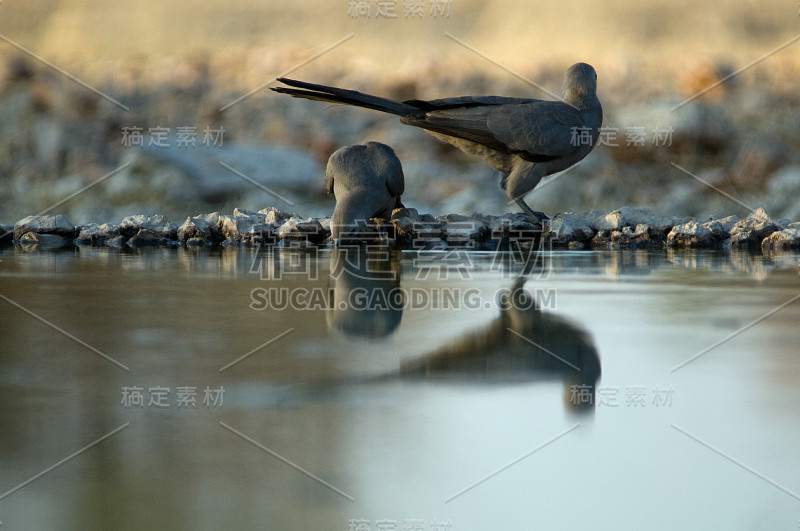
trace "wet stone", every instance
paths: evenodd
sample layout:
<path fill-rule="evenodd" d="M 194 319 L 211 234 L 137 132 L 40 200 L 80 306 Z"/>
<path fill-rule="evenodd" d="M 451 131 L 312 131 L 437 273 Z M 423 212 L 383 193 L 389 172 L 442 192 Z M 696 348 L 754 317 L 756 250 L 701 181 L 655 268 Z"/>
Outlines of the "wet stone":
<path fill-rule="evenodd" d="M 443 223 L 452 222 L 469 222 L 474 220 L 474 217 L 458 214 L 449 214 L 444 216 L 438 216 L 434 219 Z"/>
<path fill-rule="evenodd" d="M 159 214 L 150 216 L 144 215 L 139 215 L 127 216 L 120 222 L 119 226 L 120 232 L 124 237 L 131 238 L 138 235 L 140 231 L 144 230 L 168 241 L 173 241 L 177 240 L 177 225 L 167 220 L 165 216 Z M 149 236 L 144 237 L 149 238 Z"/>
<path fill-rule="evenodd" d="M 759 241 L 780 229 L 769 217 L 766 213 L 763 208 L 758 208 L 746 218 L 737 222 L 730 231 L 731 237 L 739 233 L 748 232 L 753 233 L 754 237 Z"/>
<path fill-rule="evenodd" d="M 297 217 L 293 217 L 286 221 L 278 228 L 277 233 L 278 239 L 284 242 L 303 242 L 315 244 L 321 243 L 330 236 L 330 232 L 325 230 L 317 220 L 310 218 L 306 220 Z"/>
<path fill-rule="evenodd" d="M 108 241 L 121 235 L 120 230 L 118 225 L 105 223 L 101 225 L 95 223 L 91 223 L 78 228 L 78 235 L 74 242 L 77 245 L 100 246 L 105 245 Z"/>
<path fill-rule="evenodd" d="M 171 244 L 176 242 L 168 238 L 161 232 L 156 232 L 150 229 L 142 228 L 133 236 L 127 241 L 128 245 L 135 247 L 158 246 Z"/>
<path fill-rule="evenodd" d="M 284 222 L 293 217 L 299 217 L 294 214 L 288 213 L 274 207 L 269 207 L 260 210 L 256 213 L 265 215 L 263 222 L 266 224 L 272 224 L 278 226 L 282 225 Z"/>
<path fill-rule="evenodd" d="M 733 215 L 715 220 L 713 220 L 722 225 L 725 231 L 729 232 L 736 224 L 739 220 L 738 216 Z"/>
<path fill-rule="evenodd" d="M 260 222 L 258 217 L 242 216 L 230 216 L 222 215 L 219 220 L 219 228 L 224 241 L 228 245 L 255 245 L 269 239 L 272 232 L 273 227 Z"/>
<path fill-rule="evenodd" d="M 591 241 L 591 247 L 598 249 L 604 249 L 608 247 L 611 243 L 612 234 L 617 231 L 605 230 L 599 230 L 594 236 Z"/>
<path fill-rule="evenodd" d="M 631 248 L 655 249 L 664 247 L 666 240 L 666 234 L 659 228 L 655 228 L 645 224 L 641 224 L 636 226 L 630 235 L 626 235 L 624 239 L 619 242 Z"/>
<path fill-rule="evenodd" d="M 205 246 L 212 245 L 212 243 L 204 238 L 200 237 L 191 237 L 184 241 L 187 247 L 192 247 Z"/>
<path fill-rule="evenodd" d="M 380 245 L 396 245 L 398 241 L 397 236 L 397 229 L 393 222 L 389 223 L 382 219 L 374 218 L 367 222 L 358 222 L 353 226 L 339 232 L 338 240 L 335 243 L 339 246 Z M 331 237 L 330 230 L 323 227 L 326 232 L 326 236 L 322 243 L 334 243 Z M 290 245 L 295 242 L 291 239 L 288 240 Z M 308 240 L 301 240 L 306 243 L 313 243 Z"/>
<path fill-rule="evenodd" d="M 416 218 L 408 217 L 404 217 L 394 218 L 394 214 L 391 223 L 394 227 L 394 231 L 398 244 L 407 246 L 411 246 L 419 222 Z"/>
<path fill-rule="evenodd" d="M 126 244 L 126 240 L 124 236 L 120 235 L 112 238 L 106 241 L 105 242 L 105 246 L 110 247 L 121 248 Z"/>
<path fill-rule="evenodd" d="M 761 242 L 761 240 L 754 231 L 750 231 L 742 230 L 731 235 L 731 237 L 723 242 L 723 247 L 731 249 L 759 249 Z"/>
<path fill-rule="evenodd" d="M 696 221 L 691 221 L 687 223 L 673 227 L 667 237 L 667 245 L 676 248 L 710 248 L 718 246 L 718 241 L 711 230 Z"/>
<path fill-rule="evenodd" d="M 664 233 L 664 234 L 668 234 L 675 226 L 680 225 L 687 223 L 693 219 L 689 217 L 670 216 L 670 217 L 661 218 L 661 222 L 654 225 L 650 225 L 651 227 Z"/>
<path fill-rule="evenodd" d="M 468 247 L 475 246 L 486 240 L 489 235 L 489 230 L 485 223 L 479 220 L 466 216 L 459 216 L 447 220 L 443 225 L 442 231 L 445 239 L 449 245 L 456 247 Z"/>
<path fill-rule="evenodd" d="M 731 231 L 738 221 L 737 216 L 728 216 L 728 217 L 710 221 L 703 223 L 704 227 L 708 228 L 716 239 L 721 241 L 729 238 Z"/>
<path fill-rule="evenodd" d="M 255 222 L 263 224 L 266 223 L 266 213 L 262 213 L 238 208 L 234 208 L 233 217 L 247 218 Z"/>
<path fill-rule="evenodd" d="M 635 227 L 639 225 L 646 225 L 652 229 L 662 233 L 667 234 L 674 226 L 690 222 L 691 218 L 684 218 L 675 216 L 669 217 L 663 217 L 655 215 L 649 208 L 641 206 L 627 206 L 619 209 L 618 212 L 623 216 L 626 226 Z"/>
<path fill-rule="evenodd" d="M 598 216 L 593 220 L 591 225 L 596 231 L 609 230 L 618 230 L 627 225 L 626 222 L 622 214 L 617 209 L 607 214 Z"/>
<path fill-rule="evenodd" d="M 597 233 L 591 242 L 593 248 L 610 249 L 656 249 L 663 248 L 667 236 L 658 228 L 654 228 L 644 224 L 640 224 L 635 227 L 624 227 L 618 231 L 601 231 Z"/>
<path fill-rule="evenodd" d="M 372 219 L 354 228 L 349 242 L 357 245 L 378 243 L 408 249 L 442 249 L 457 248 L 490 250 L 526 247 L 538 248 L 544 243 L 574 250 L 590 248 L 610 249 L 717 248 L 757 250 L 799 250 L 800 223 L 785 219 L 774 221 L 760 208 L 741 221 L 735 215 L 702 221 L 684 218 L 656 216 L 647 207 L 627 206 L 605 214 L 597 210 L 561 213 L 542 223 L 532 220 L 522 213 L 509 213 L 499 216 L 476 213 L 471 215 L 455 214 L 440 215 L 420 214 L 415 208 L 396 208 L 389 220 Z M 215 245 L 231 246 L 272 245 L 331 245 L 331 217 L 303 218 L 269 206 L 259 211 L 235 208 L 230 216 L 216 212 L 187 217 L 179 227 L 161 215 L 135 215 L 125 217 L 119 225 L 89 223 L 76 229 L 62 216 L 29 216 L 13 226 L 0 224 L 0 231 L 11 231 L 25 238 L 25 245 L 45 247 L 62 244 L 62 240 L 48 237 L 55 234 L 67 244 L 120 247 L 125 246 L 184 245 L 188 247 Z M 11 243 L 11 234 L 7 234 L 2 242 Z"/>
<path fill-rule="evenodd" d="M 720 240 L 726 239 L 729 235 L 729 231 L 726 231 L 723 225 L 716 221 L 712 221 L 701 224 L 703 227 L 708 229 L 712 234 L 715 239 Z"/>
<path fill-rule="evenodd" d="M 19 240 L 26 232 L 34 232 L 38 234 L 52 234 L 57 235 L 72 241 L 75 237 L 75 227 L 62 215 L 44 215 L 42 216 L 29 216 L 17 222 L 14 226 L 14 239 Z"/>
<path fill-rule="evenodd" d="M 25 232 L 18 241 L 24 247 L 32 246 L 34 245 L 43 248 L 54 248 L 63 247 L 71 244 L 71 240 L 56 234 L 42 234 L 34 232 Z"/>
<path fill-rule="evenodd" d="M 646 225 L 651 226 L 658 225 L 659 217 L 654 214 L 648 207 L 640 206 L 625 206 L 617 210 L 622 216 L 626 226 Z"/>
<path fill-rule="evenodd" d="M 648 207 L 640 206 L 626 206 L 606 214 L 599 213 L 590 220 L 590 225 L 597 231 L 620 231 L 625 227 L 635 227 L 639 225 L 646 225 L 655 231 L 667 234 L 673 227 L 689 222 L 692 218 L 683 218 L 675 216 L 669 217 L 662 217 L 654 214 Z"/>
<path fill-rule="evenodd" d="M 556 245 L 567 245 L 572 242 L 585 242 L 592 239 L 594 235 L 594 231 L 591 226 L 589 218 L 595 213 L 594 211 L 585 214 L 565 213 L 559 214 L 544 224 L 542 237 L 546 241 Z"/>
<path fill-rule="evenodd" d="M 414 225 L 413 233 L 411 235 L 412 239 L 411 246 L 416 249 L 423 249 L 427 250 L 444 248 L 448 247 L 444 240 L 445 236 L 443 223 L 435 220 L 424 222 L 421 220 Z"/>
<path fill-rule="evenodd" d="M 177 230 L 177 234 L 178 240 L 182 243 L 187 243 L 191 239 L 195 239 L 212 240 L 212 224 L 200 217 L 189 217 Z"/>
<path fill-rule="evenodd" d="M 764 239 L 761 243 L 761 247 L 762 251 L 774 251 L 795 250 L 800 249 L 800 228 L 788 228 L 783 230 L 774 232 Z"/>
<path fill-rule="evenodd" d="M 412 234 L 414 225 L 419 221 L 419 215 L 416 209 L 400 208 L 393 210 L 390 221 L 401 231 L 406 234 Z"/>
<path fill-rule="evenodd" d="M 489 220 L 488 227 L 490 231 L 492 240 L 498 240 L 509 239 L 517 241 L 528 241 L 533 240 L 542 234 L 542 224 L 532 222 L 525 214 L 519 213 L 510 213 L 497 217 L 493 217 Z"/>

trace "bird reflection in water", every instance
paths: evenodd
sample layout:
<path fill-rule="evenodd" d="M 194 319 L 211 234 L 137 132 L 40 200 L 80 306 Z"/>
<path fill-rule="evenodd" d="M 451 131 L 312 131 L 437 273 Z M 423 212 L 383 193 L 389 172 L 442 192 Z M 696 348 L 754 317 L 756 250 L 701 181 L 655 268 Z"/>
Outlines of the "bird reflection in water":
<path fill-rule="evenodd" d="M 559 380 L 563 382 L 565 403 L 571 410 L 586 411 L 594 409 L 596 385 L 602 373 L 598 353 L 588 332 L 570 320 L 544 312 L 538 307 L 531 293 L 523 289 L 526 278 L 520 277 L 514 281 L 508 298 L 501 304 L 499 317 L 485 328 L 469 333 L 429 354 L 401 363 L 401 375 L 406 378 L 482 380 L 489 382 L 519 382 Z"/>
<path fill-rule="evenodd" d="M 514 282 L 500 306 L 500 315 L 485 328 L 470 332 L 430 353 L 402 362 L 399 373 L 383 376 L 372 381 L 400 378 L 459 381 L 479 381 L 505 383 L 557 380 L 563 382 L 565 404 L 573 411 L 594 411 L 596 386 L 602 373 L 599 356 L 589 332 L 573 321 L 542 311 L 529 291 L 523 289 L 527 278 L 522 274 Z M 374 253 L 365 247 L 332 249 L 331 260 L 332 295 L 327 314 L 328 327 L 350 336 L 373 338 L 387 337 L 396 330 L 402 319 L 404 296 L 400 286 L 400 267 L 397 255 L 390 259 L 389 251 Z"/>
<path fill-rule="evenodd" d="M 393 256 L 391 250 L 382 246 L 346 246 L 332 249 L 330 259 L 330 282 L 329 286 L 330 300 L 326 314 L 327 327 L 349 336 L 369 338 L 379 338 L 388 336 L 395 332 L 402 319 L 404 302 L 404 294 L 400 288 L 400 266 L 399 255 Z"/>

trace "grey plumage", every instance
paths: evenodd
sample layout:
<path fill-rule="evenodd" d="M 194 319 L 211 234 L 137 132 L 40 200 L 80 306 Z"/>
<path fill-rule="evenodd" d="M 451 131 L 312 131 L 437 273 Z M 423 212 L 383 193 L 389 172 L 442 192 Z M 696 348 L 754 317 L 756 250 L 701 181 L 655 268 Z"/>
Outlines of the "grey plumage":
<path fill-rule="evenodd" d="M 401 116 L 403 123 L 424 129 L 436 137 L 455 146 L 466 153 L 481 156 L 491 165 L 502 172 L 501 187 L 529 216 L 536 217 L 523 199 L 545 176 L 565 170 L 584 158 L 596 144 L 602 122 L 602 108 L 596 93 L 596 73 L 593 66 L 578 62 L 567 70 L 563 87 L 564 99 L 560 101 L 546 101 L 534 99 L 493 96 L 470 96 L 432 100 L 410 100 L 401 102 L 348 90 L 283 78 L 278 81 L 295 88 L 277 87 L 271 90 L 302 98 L 359 106 Z"/>
<path fill-rule="evenodd" d="M 342 234 L 359 230 L 372 218 L 380 218 L 389 219 L 393 209 L 403 207 L 400 198 L 404 190 L 404 177 L 401 164 L 391 147 L 377 142 L 368 142 L 364 144 L 343 147 L 334 152 L 329 159 L 326 170 L 326 192 L 334 195 L 336 202 L 331 222 L 332 237 L 337 241 Z"/>

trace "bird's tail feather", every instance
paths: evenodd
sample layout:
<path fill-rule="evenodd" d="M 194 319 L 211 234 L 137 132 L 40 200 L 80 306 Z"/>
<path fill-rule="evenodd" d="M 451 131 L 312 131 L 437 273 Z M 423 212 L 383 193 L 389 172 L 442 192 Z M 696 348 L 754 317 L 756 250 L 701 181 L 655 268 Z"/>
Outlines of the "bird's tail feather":
<path fill-rule="evenodd" d="M 295 97 L 328 102 L 352 105 L 376 110 L 402 116 L 420 112 L 419 108 L 389 99 L 366 94 L 356 91 L 309 83 L 286 78 L 278 78 L 278 81 L 295 88 L 276 87 L 271 90 Z"/>

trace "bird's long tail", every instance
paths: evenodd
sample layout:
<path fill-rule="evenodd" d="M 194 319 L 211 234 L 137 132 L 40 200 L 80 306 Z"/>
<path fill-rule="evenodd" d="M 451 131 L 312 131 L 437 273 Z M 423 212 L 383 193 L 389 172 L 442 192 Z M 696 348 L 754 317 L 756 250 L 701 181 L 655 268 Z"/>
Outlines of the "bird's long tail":
<path fill-rule="evenodd" d="M 357 91 L 304 82 L 286 78 L 277 78 L 280 82 L 295 88 L 277 87 L 270 89 L 277 92 L 287 94 L 295 97 L 328 102 L 352 105 L 376 110 L 401 116 L 418 113 L 420 109 L 414 106 L 389 99 L 362 93 Z"/>

